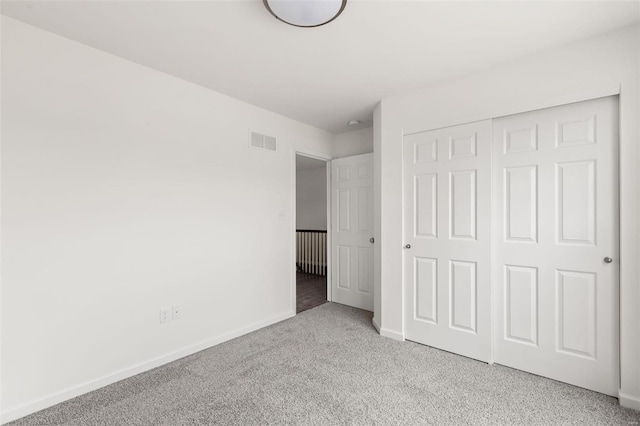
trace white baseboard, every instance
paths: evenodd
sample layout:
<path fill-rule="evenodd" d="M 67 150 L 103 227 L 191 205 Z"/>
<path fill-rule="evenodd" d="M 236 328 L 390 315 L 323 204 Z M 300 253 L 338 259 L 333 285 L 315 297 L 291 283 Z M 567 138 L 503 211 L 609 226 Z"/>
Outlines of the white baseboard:
<path fill-rule="evenodd" d="M 385 337 L 400 341 L 404 341 L 405 340 L 403 334 L 397 332 L 382 328 L 379 323 L 376 317 L 372 318 L 372 323 L 377 332 L 382 336 Z"/>
<path fill-rule="evenodd" d="M 73 387 L 9 410 L 0 413 L 0 424 L 4 424 L 73 398 L 136 375 L 200 351 L 276 323 L 295 316 L 294 312 L 287 312 L 246 326 L 222 335 L 178 350 L 146 361 Z"/>
<path fill-rule="evenodd" d="M 390 329 L 381 328 L 380 330 L 380 334 L 381 336 L 389 338 L 400 341 L 404 341 L 405 340 L 403 334 L 398 332 L 389 330 Z"/>
<path fill-rule="evenodd" d="M 628 408 L 640 411 L 640 397 L 624 394 L 623 392 L 619 391 L 619 402 L 622 407 Z"/>
<path fill-rule="evenodd" d="M 372 324 L 378 333 L 379 335 L 380 333 L 380 326 L 376 318 L 372 318 Z"/>

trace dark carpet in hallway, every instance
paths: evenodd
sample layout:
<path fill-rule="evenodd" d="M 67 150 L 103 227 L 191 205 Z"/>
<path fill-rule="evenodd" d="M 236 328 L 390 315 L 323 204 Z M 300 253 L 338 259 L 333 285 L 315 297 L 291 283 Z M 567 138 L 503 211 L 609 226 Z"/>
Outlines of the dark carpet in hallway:
<path fill-rule="evenodd" d="M 297 272 L 296 277 L 296 287 L 297 309 L 297 313 L 299 313 L 323 304 L 327 302 L 326 280 L 326 276 L 315 275 Z"/>

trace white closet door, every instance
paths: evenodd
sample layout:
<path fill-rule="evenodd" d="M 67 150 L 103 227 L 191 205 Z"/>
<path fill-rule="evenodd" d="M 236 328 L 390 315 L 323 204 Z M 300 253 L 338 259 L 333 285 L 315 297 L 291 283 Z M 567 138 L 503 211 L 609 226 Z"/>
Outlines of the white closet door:
<path fill-rule="evenodd" d="M 332 160 L 331 190 L 332 194 L 332 288 L 332 301 L 373 312 L 373 243 L 369 240 L 373 238 L 373 153 Z"/>
<path fill-rule="evenodd" d="M 490 355 L 490 247 L 491 139 L 491 120 L 457 126 L 404 136 L 404 229 L 405 305 L 405 335 L 407 339 L 487 362 Z"/>
<path fill-rule="evenodd" d="M 610 97 L 494 119 L 494 212 L 496 237 L 494 241 L 495 318 L 495 362 L 607 394 L 618 395 L 618 252 L 617 97 Z"/>

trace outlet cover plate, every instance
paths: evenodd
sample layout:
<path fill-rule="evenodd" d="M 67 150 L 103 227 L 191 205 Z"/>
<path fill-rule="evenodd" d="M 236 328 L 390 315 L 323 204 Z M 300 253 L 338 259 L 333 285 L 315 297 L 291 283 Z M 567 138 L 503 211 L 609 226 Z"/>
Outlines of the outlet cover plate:
<path fill-rule="evenodd" d="M 171 312 L 171 308 L 167 307 L 164 307 L 160 308 L 160 323 L 171 321 L 172 317 Z"/>
<path fill-rule="evenodd" d="M 177 305 L 172 307 L 172 319 L 175 320 L 180 319 L 182 316 L 182 309 L 181 305 Z"/>

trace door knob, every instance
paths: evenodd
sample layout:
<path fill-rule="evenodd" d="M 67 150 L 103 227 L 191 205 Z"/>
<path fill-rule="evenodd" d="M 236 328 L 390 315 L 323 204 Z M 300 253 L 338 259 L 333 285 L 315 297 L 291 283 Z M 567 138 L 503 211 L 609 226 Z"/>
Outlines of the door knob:
<path fill-rule="evenodd" d="M 410 244 L 406 244 L 405 247 L 406 249 L 410 249 L 411 247 L 411 245 Z"/>
<path fill-rule="evenodd" d="M 606 257 L 603 259 L 605 263 L 612 263 L 613 261 L 613 259 L 609 257 Z"/>
<path fill-rule="evenodd" d="M 374 243 L 375 239 L 374 241 L 374 237 L 371 237 L 369 240 L 370 243 Z"/>

